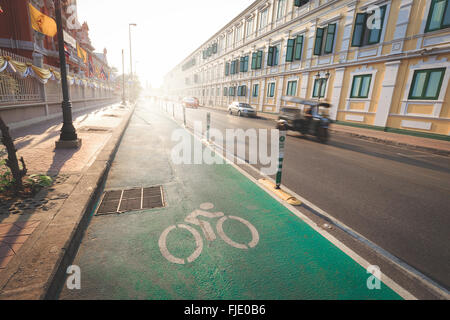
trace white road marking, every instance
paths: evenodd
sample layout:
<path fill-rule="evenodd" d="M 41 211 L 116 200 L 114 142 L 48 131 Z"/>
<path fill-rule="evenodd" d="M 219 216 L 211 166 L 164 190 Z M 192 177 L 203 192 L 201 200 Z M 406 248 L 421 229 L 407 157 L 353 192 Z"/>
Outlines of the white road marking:
<path fill-rule="evenodd" d="M 159 242 L 159 247 L 162 254 L 167 260 L 173 263 L 178 264 L 185 264 L 184 259 L 176 258 L 168 251 L 167 246 L 167 236 L 172 230 L 176 230 L 177 226 L 171 226 L 164 230 L 160 237 Z M 203 249 L 203 242 L 201 237 L 197 230 L 191 227 L 181 224 L 177 228 L 182 228 L 187 230 L 191 232 L 195 239 L 197 247 L 193 254 L 190 255 L 187 259 L 188 263 L 190 263 L 197 259 L 201 253 Z"/>

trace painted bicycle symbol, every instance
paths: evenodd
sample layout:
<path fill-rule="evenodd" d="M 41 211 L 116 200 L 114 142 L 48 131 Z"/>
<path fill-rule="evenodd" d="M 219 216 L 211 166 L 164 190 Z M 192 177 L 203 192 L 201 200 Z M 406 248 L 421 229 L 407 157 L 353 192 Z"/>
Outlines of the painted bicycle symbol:
<path fill-rule="evenodd" d="M 234 216 L 225 216 L 223 212 L 210 212 L 206 211 L 214 208 L 214 205 L 210 203 L 205 203 L 200 206 L 200 210 L 196 210 L 186 217 L 185 222 L 200 227 L 205 237 L 208 241 L 212 241 L 216 240 L 216 235 L 210 223 L 199 219 L 198 217 L 212 218 L 220 218 L 216 225 L 217 233 L 226 243 L 233 247 L 244 250 L 255 247 L 259 241 L 259 235 L 257 229 L 248 221 L 242 218 Z M 159 245 L 162 255 L 169 261 L 173 263 L 180 264 L 191 263 L 199 257 L 203 249 L 203 240 L 199 232 L 194 228 L 188 225 L 182 224 L 177 225 L 173 225 L 164 230 L 159 239 Z M 170 253 L 167 247 L 167 238 L 170 232 L 178 228 L 187 230 L 194 236 L 196 243 L 196 249 L 190 256 L 185 259 L 176 257 Z M 234 241 L 225 234 L 223 227 L 224 222 L 229 219 L 235 220 L 240 222 L 249 228 L 253 239 L 247 244 L 241 244 Z"/>

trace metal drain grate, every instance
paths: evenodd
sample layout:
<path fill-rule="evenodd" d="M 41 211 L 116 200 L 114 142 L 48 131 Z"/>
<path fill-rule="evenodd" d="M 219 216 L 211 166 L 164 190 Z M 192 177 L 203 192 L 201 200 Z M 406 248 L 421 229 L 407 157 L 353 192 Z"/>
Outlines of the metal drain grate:
<path fill-rule="evenodd" d="M 157 187 L 141 188 L 136 188 L 124 190 L 110 191 L 105 192 L 103 199 L 97 211 L 96 215 L 101 215 L 116 214 L 147 209 L 160 208 L 165 206 L 165 204 L 162 186 L 155 186 Z"/>

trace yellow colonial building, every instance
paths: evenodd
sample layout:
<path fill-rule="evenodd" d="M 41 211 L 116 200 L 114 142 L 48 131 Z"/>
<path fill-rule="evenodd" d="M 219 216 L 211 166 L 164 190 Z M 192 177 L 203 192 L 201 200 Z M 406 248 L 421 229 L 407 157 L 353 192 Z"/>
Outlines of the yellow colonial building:
<path fill-rule="evenodd" d="M 225 109 L 232 101 L 246 102 L 256 107 L 259 112 L 277 114 L 281 108 L 287 104 L 281 97 L 288 96 L 325 101 L 331 104 L 330 117 L 339 123 L 450 140 L 450 90 L 448 85 L 450 76 L 450 0 L 257 0 L 166 75 L 164 90 L 169 97 L 176 99 L 186 96 L 197 96 L 203 105 Z"/>

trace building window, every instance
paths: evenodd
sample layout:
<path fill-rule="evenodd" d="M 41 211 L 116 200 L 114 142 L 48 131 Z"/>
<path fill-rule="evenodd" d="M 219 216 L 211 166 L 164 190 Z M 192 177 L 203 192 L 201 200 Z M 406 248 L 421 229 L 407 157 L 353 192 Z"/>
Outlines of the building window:
<path fill-rule="evenodd" d="M 336 24 L 329 24 L 327 27 L 323 28 L 317 28 L 316 35 L 314 51 L 314 55 L 319 55 L 332 53 L 333 49 L 336 31 Z"/>
<path fill-rule="evenodd" d="M 262 69 L 262 59 L 263 53 L 260 49 L 260 51 L 254 52 L 252 54 L 252 67 L 251 65 L 252 70 Z"/>
<path fill-rule="evenodd" d="M 236 94 L 236 87 L 229 87 L 229 96 L 230 96 L 234 97 Z"/>
<path fill-rule="evenodd" d="M 313 97 L 321 98 L 325 97 L 325 96 L 327 81 L 326 79 L 315 79 L 313 91 Z"/>
<path fill-rule="evenodd" d="M 287 96 L 294 96 L 296 95 L 297 85 L 297 81 L 289 81 L 287 85 Z"/>
<path fill-rule="evenodd" d="M 308 3 L 310 1 L 308 0 L 295 0 L 294 2 L 294 6 L 299 7 L 300 7 Z"/>
<path fill-rule="evenodd" d="M 279 50 L 278 46 L 270 46 L 268 52 L 267 66 L 277 66 L 278 64 Z"/>
<path fill-rule="evenodd" d="M 278 0 L 277 11 L 277 20 L 281 19 L 284 15 L 285 6 L 286 2 L 286 0 Z"/>
<path fill-rule="evenodd" d="M 426 100 L 437 100 L 439 96 L 446 68 L 437 68 L 439 69 L 418 70 L 414 72 L 413 78 L 409 95 L 409 99 Z"/>
<path fill-rule="evenodd" d="M 249 56 L 244 56 L 246 57 L 241 57 L 240 60 L 240 72 L 248 72 Z"/>
<path fill-rule="evenodd" d="M 450 3 L 449 5 L 450 0 L 432 0 L 429 13 L 426 27 L 425 31 L 428 32 L 446 28 L 450 27 Z"/>
<path fill-rule="evenodd" d="M 275 91 L 275 83 L 273 82 L 274 83 L 269 83 L 268 85 L 268 89 L 267 96 L 270 97 L 274 97 Z"/>
<path fill-rule="evenodd" d="M 259 91 L 259 84 L 254 84 L 253 87 L 252 96 L 254 97 L 258 97 Z"/>
<path fill-rule="evenodd" d="M 260 19 L 261 17 L 260 24 L 260 29 L 264 28 L 267 24 L 268 14 L 268 9 L 266 8 L 265 10 L 260 13 Z"/>
<path fill-rule="evenodd" d="M 291 62 L 295 60 L 301 60 L 303 44 L 303 35 L 300 35 L 293 39 L 288 39 L 287 49 L 286 56 L 286 62 Z"/>
<path fill-rule="evenodd" d="M 351 98 L 368 98 L 369 94 L 370 86 L 372 79 L 372 75 L 359 75 L 353 77 L 353 80 L 351 92 Z"/>
<path fill-rule="evenodd" d="M 230 74 L 234 74 L 238 73 L 239 60 L 237 59 L 238 60 L 233 60 L 231 63 L 231 67 Z"/>
<path fill-rule="evenodd" d="M 247 88 L 244 84 L 243 86 L 239 86 L 238 89 L 237 95 L 240 96 L 246 96 L 247 94 Z"/>
<path fill-rule="evenodd" d="M 228 88 L 226 87 L 224 87 L 223 92 L 223 96 L 228 96 Z"/>
<path fill-rule="evenodd" d="M 228 61 L 225 65 L 225 76 L 228 76 L 230 73 L 230 64 Z"/>
<path fill-rule="evenodd" d="M 247 23 L 246 28 L 246 35 L 247 37 L 251 35 L 253 31 L 253 19 L 251 19 L 246 22 Z"/>
<path fill-rule="evenodd" d="M 380 42 L 382 32 L 385 19 L 386 5 L 381 7 L 380 8 L 380 21 L 377 21 L 376 16 L 376 11 L 371 14 L 365 13 L 357 13 L 355 21 L 354 30 L 352 40 L 352 47 L 359 47 L 371 44 L 375 44 Z M 373 21 L 374 25 L 371 27 L 367 25 L 369 21 Z M 374 28 L 378 26 L 381 28 Z"/>
<path fill-rule="evenodd" d="M 241 26 L 240 26 L 236 28 L 235 39 L 235 43 L 238 43 L 241 39 Z"/>

